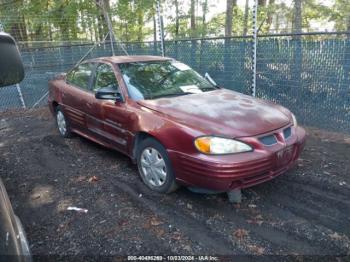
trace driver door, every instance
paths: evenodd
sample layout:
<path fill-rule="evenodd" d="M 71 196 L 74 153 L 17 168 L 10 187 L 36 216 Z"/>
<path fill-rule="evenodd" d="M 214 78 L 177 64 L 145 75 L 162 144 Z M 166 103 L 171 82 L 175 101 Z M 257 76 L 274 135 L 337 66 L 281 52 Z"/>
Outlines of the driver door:
<path fill-rule="evenodd" d="M 126 142 L 124 138 L 125 136 L 124 130 L 121 128 L 120 117 L 123 118 L 124 114 L 124 102 L 118 102 L 114 99 L 109 100 L 95 99 L 93 107 L 99 111 L 99 118 L 97 119 L 92 118 L 88 121 L 91 123 L 91 126 L 98 126 L 98 129 L 92 130 L 97 134 L 103 139 L 103 141 L 111 145 L 119 150 L 123 152 L 125 151 Z M 95 94 L 98 91 L 103 91 L 119 93 L 121 94 L 118 82 L 115 75 L 114 70 L 111 65 L 102 63 L 100 63 L 96 68 L 95 75 L 92 86 L 92 90 Z"/>

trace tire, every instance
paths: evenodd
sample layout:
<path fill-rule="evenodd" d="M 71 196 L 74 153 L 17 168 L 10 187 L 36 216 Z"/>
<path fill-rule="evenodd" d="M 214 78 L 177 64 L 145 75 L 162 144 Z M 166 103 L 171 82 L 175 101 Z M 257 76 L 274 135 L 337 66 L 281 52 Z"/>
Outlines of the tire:
<path fill-rule="evenodd" d="M 72 134 L 69 121 L 67 119 L 60 106 L 57 106 L 56 109 L 56 116 L 55 114 L 56 124 L 57 128 L 61 136 L 65 138 L 69 138 L 72 137 Z"/>
<path fill-rule="evenodd" d="M 137 153 L 137 162 L 139 174 L 144 183 L 152 190 L 161 193 L 170 193 L 174 191 L 178 188 L 176 181 L 174 172 L 166 150 L 163 145 L 156 140 L 152 138 L 146 138 L 138 144 Z"/>

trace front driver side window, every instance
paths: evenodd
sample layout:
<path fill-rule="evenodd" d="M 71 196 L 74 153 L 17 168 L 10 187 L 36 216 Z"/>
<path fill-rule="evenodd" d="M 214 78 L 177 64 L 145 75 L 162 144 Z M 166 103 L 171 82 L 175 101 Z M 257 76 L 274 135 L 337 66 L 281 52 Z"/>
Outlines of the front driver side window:
<path fill-rule="evenodd" d="M 88 90 L 89 88 L 89 83 L 92 72 L 93 66 L 91 63 L 86 63 L 79 65 L 79 66 L 71 71 L 67 76 L 67 81 L 71 84 L 75 85 L 83 89 Z"/>
<path fill-rule="evenodd" d="M 95 92 L 101 89 L 107 90 L 110 91 L 118 91 L 118 83 L 113 70 L 111 66 L 106 64 L 101 64 L 97 67 L 96 72 L 96 74 L 95 83 L 93 87 L 93 91 Z"/>

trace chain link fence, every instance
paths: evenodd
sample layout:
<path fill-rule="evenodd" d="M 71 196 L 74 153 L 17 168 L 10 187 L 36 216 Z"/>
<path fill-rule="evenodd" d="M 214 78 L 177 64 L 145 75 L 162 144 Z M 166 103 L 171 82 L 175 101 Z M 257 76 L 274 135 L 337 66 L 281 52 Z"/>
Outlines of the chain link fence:
<path fill-rule="evenodd" d="M 346 133 L 350 133 L 350 39 L 347 34 L 302 34 L 298 35 L 259 36 L 257 51 L 257 97 L 267 99 L 281 104 L 295 113 L 301 124 Z M 252 73 L 252 39 L 248 37 L 234 37 L 232 38 L 222 38 L 166 41 L 165 46 L 166 56 L 172 57 L 189 65 L 202 74 L 207 72 L 223 87 L 247 94 L 251 93 Z M 0 111 L 12 108 L 24 107 L 18 91 L 22 92 L 24 103 L 27 108 L 39 105 L 45 105 L 48 80 L 57 74 L 66 71 L 76 64 L 92 47 L 93 43 L 22 43 L 19 45 L 26 70 L 26 77 L 20 85 L 7 87 L 0 90 Z M 134 42 L 132 43 L 123 43 L 129 55 L 160 55 L 160 42 Z M 105 42 L 96 46 L 87 58 L 111 55 L 111 42 Z M 120 45 L 115 44 L 116 55 L 125 55 Z"/>
<path fill-rule="evenodd" d="M 258 43 L 257 74 L 257 96 L 263 98 L 271 100 L 281 104 L 293 111 L 301 123 L 309 126 L 313 126 L 346 133 L 350 133 L 350 35 L 311 35 L 305 35 L 290 35 L 274 37 L 261 38 Z"/>

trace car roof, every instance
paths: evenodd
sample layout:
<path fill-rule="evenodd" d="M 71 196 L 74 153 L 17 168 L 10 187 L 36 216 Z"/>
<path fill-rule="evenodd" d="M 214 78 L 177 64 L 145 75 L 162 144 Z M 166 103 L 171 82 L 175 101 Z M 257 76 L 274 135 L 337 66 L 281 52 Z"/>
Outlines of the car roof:
<path fill-rule="evenodd" d="M 120 63 L 124 63 L 141 62 L 160 61 L 167 61 L 172 60 L 172 58 L 166 57 L 156 56 L 137 55 L 133 56 L 119 56 L 101 57 L 87 60 L 86 62 L 107 62 L 119 64 Z"/>

